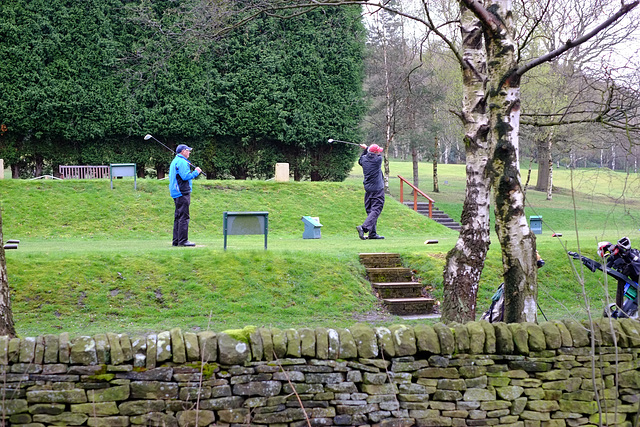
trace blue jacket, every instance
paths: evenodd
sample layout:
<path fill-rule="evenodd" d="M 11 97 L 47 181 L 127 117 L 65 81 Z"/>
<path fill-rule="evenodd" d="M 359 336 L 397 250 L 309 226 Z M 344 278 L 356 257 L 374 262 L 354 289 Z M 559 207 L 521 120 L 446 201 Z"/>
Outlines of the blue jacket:
<path fill-rule="evenodd" d="M 169 183 L 171 197 L 175 199 L 183 195 L 190 194 L 192 190 L 192 180 L 200 174 L 196 171 L 191 171 L 189 162 L 185 157 L 180 154 L 177 154 L 171 163 L 169 172 L 170 184 Z"/>
<path fill-rule="evenodd" d="M 362 167 L 364 176 L 364 188 L 366 192 L 376 192 L 384 189 L 384 184 L 383 175 L 381 170 L 382 160 L 382 156 L 377 154 L 371 153 L 366 150 L 364 150 L 358 162 Z"/>

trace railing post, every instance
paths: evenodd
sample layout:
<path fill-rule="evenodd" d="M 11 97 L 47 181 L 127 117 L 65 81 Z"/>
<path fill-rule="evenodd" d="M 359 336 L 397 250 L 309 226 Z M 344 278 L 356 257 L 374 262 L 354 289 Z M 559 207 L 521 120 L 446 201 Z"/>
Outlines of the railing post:
<path fill-rule="evenodd" d="M 432 218 L 433 203 L 430 199 L 429 201 L 428 210 L 429 214 L 428 217 L 431 218 Z"/>
<path fill-rule="evenodd" d="M 403 181 L 404 180 L 400 179 L 400 202 L 403 203 Z"/>
<path fill-rule="evenodd" d="M 414 200 L 414 208 L 413 206 L 414 211 L 417 211 L 417 197 L 418 195 L 416 190 L 414 188 L 413 192 Z"/>

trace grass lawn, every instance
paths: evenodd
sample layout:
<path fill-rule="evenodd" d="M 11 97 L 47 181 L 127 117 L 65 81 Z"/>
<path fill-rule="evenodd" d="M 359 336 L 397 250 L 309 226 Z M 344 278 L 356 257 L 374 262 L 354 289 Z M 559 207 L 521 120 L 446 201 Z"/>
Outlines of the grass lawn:
<path fill-rule="evenodd" d="M 357 255 L 362 252 L 399 252 L 424 283 L 433 286 L 436 298 L 442 298 L 442 269 L 447 251 L 454 245 L 458 234 L 402 206 L 394 197 L 388 197 L 378 228 L 386 240 L 360 241 L 354 227 L 365 219 L 361 170 L 355 166 L 351 176 L 343 183 L 196 180 L 192 197 L 190 239 L 198 244 L 198 248 L 173 248 L 170 244 L 174 209 L 165 181 L 139 179 L 137 192 L 129 179 L 116 180 L 112 191 L 107 180 L 24 181 L 6 179 L 0 182 L 0 200 L 3 209 L 4 239 L 21 239 L 19 250 L 5 252 L 17 331 L 21 336 L 67 331 L 74 335 L 111 331 L 132 333 L 172 328 L 224 330 L 248 325 L 281 327 L 324 326 L 348 326 L 360 321 L 377 324 L 416 323 L 387 315 L 372 294 Z M 578 278 L 564 252 L 581 248 L 585 255 L 594 257 L 597 241 L 629 236 L 633 244 L 638 241 L 637 177 L 608 171 L 557 171 L 553 174 L 557 188 L 551 201 L 533 189 L 528 191 L 527 215 L 543 215 L 543 233 L 537 237 L 538 249 L 548 264 L 540 270 L 539 303 L 547 318 L 585 318 L 587 305 L 598 317 L 615 285 L 588 271 Z M 464 197 L 464 165 L 439 165 L 440 193 L 432 193 L 431 164 L 420 164 L 420 188 L 436 200 L 436 205 L 458 219 Z M 228 251 L 223 251 L 222 216 L 223 211 L 269 211 L 268 251 L 263 251 L 263 236 L 228 236 Z M 485 309 L 502 278 L 499 248 L 495 234 L 479 289 L 478 312 Z M 320 217 L 322 239 L 302 239 L 304 214 Z M 391 175 L 411 178 L 411 163 L 391 162 Z M 399 195 L 399 179 L 390 180 L 391 195 Z M 425 239 L 438 239 L 437 245 L 424 245 Z M 554 232 L 563 234 L 562 238 L 550 237 Z"/>

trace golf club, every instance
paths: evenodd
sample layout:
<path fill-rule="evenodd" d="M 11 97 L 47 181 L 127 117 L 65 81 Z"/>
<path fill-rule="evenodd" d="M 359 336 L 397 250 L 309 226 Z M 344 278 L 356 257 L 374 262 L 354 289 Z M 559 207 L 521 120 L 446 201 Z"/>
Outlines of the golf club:
<path fill-rule="evenodd" d="M 354 145 L 360 147 L 361 147 L 361 145 L 357 143 L 350 142 L 338 140 L 333 139 L 329 139 L 328 142 L 330 144 L 334 143 L 335 142 L 347 144 Z"/>
<path fill-rule="evenodd" d="M 156 141 L 164 147 L 173 153 L 175 153 L 176 152 L 164 144 L 156 138 L 150 134 L 148 134 L 144 136 L 144 140 L 147 140 L 152 139 Z M 195 168 L 197 167 L 187 160 L 187 163 L 191 166 Z M 201 172 L 202 175 L 206 177 L 206 174 L 203 172 Z"/>

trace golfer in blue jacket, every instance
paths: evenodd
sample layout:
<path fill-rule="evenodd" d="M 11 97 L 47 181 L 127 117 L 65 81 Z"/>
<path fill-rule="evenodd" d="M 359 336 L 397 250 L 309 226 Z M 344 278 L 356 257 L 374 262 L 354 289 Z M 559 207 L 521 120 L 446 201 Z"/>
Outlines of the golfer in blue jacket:
<path fill-rule="evenodd" d="M 170 195 L 174 199 L 175 209 L 172 246 L 194 247 L 196 245 L 188 240 L 188 229 L 190 217 L 189 210 L 192 187 L 192 180 L 201 173 L 201 169 L 197 166 L 192 173 L 188 159 L 192 148 L 180 143 L 176 149 L 176 155 L 170 165 L 169 177 L 170 179 Z"/>

